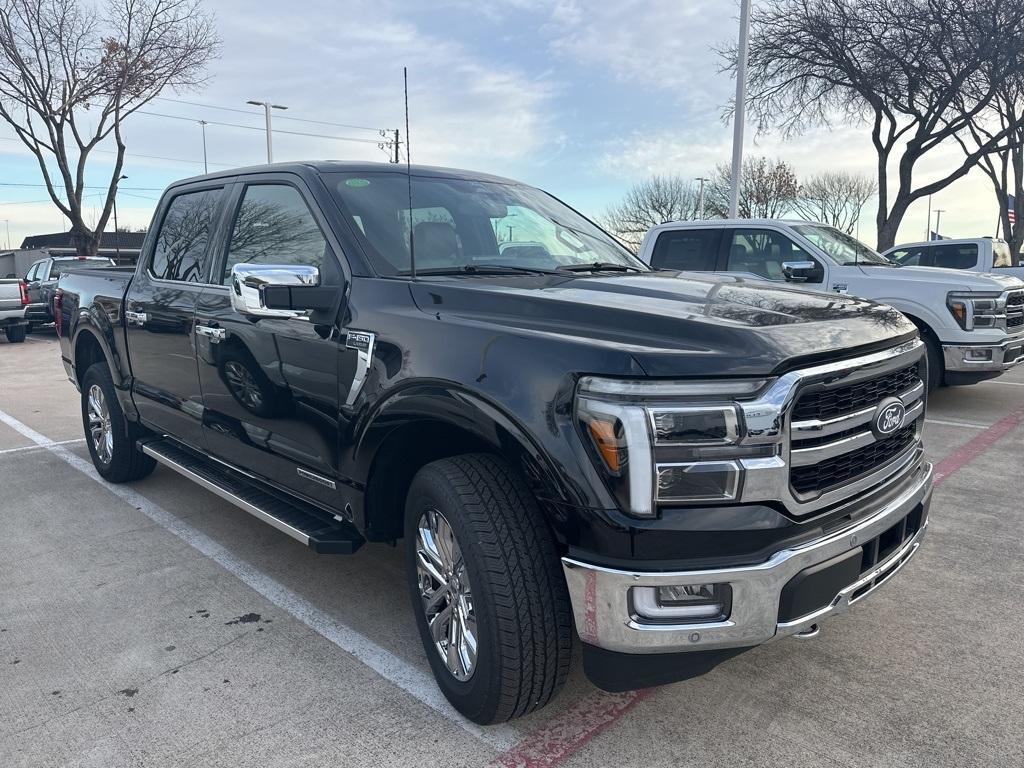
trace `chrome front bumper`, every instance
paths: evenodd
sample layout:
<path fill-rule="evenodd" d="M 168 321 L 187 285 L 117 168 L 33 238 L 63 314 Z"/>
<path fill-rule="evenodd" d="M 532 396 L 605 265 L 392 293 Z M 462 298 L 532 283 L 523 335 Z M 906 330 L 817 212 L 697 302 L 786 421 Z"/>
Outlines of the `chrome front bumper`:
<path fill-rule="evenodd" d="M 943 346 L 945 369 L 951 372 L 973 372 L 1006 371 L 1024 361 L 1024 333 L 997 344 L 963 345 L 951 344 Z M 987 359 L 968 359 L 968 352 L 974 355 L 978 352 L 989 353 Z"/>
<path fill-rule="evenodd" d="M 927 530 L 927 518 L 913 537 L 902 544 L 899 549 L 838 593 L 828 606 L 787 623 L 778 622 L 781 592 L 788 582 L 805 569 L 830 560 L 878 537 L 920 505 L 928 505 L 932 488 L 932 465 L 925 463 L 917 471 L 911 487 L 872 516 L 815 541 L 776 553 L 764 563 L 743 567 L 712 570 L 669 572 L 634 572 L 603 568 L 566 557 L 562 560 L 572 602 L 577 631 L 584 642 L 611 651 L 639 654 L 667 653 L 753 646 L 806 630 L 830 616 L 843 611 L 891 578 L 918 550 Z M 729 616 L 722 621 L 666 624 L 647 622 L 634 612 L 630 595 L 631 587 L 699 584 L 728 582 L 732 588 L 732 608 Z"/>

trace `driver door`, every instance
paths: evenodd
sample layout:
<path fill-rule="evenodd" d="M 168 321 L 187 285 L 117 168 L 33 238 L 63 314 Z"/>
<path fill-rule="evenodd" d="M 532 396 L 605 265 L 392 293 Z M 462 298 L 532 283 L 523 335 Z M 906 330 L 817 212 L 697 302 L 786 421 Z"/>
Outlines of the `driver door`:
<path fill-rule="evenodd" d="M 774 229 L 760 228 L 738 228 L 726 231 L 726 239 L 723 271 L 732 274 L 737 274 L 755 280 L 766 280 L 776 282 L 786 282 L 783 268 L 786 263 L 801 262 L 819 262 L 784 234 Z M 820 286 L 824 274 L 819 263 L 819 269 L 800 285 Z"/>

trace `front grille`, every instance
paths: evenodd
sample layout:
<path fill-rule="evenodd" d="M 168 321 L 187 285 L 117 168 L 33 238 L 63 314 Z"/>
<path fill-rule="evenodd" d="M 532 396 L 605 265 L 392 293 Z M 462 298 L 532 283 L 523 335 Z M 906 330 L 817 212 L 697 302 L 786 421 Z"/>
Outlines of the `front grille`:
<path fill-rule="evenodd" d="M 1008 316 L 1007 321 L 1007 328 L 1010 329 L 1019 327 L 1024 326 L 1024 314 L 1020 315 Z"/>
<path fill-rule="evenodd" d="M 813 466 L 793 467 L 790 476 L 792 488 L 799 494 L 808 494 L 826 491 L 851 481 L 883 465 L 900 455 L 917 440 L 917 424 L 913 423 L 904 427 L 889 437 L 867 446 L 821 462 Z"/>
<path fill-rule="evenodd" d="M 802 395 L 796 403 L 792 417 L 795 421 L 818 420 L 826 420 L 867 408 L 877 404 L 886 397 L 898 396 L 913 388 L 921 381 L 917 364 L 869 380 L 834 389 L 811 392 Z"/>
<path fill-rule="evenodd" d="M 1008 294 L 1007 305 L 1009 307 L 1018 307 L 1016 306 L 1024 307 L 1024 292 L 1016 292 Z"/>

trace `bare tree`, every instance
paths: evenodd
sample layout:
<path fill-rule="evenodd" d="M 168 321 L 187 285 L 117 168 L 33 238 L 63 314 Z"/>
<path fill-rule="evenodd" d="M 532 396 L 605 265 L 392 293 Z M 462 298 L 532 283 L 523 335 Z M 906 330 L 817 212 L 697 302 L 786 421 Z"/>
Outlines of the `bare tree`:
<path fill-rule="evenodd" d="M 907 210 L 916 201 L 945 188 L 968 173 L 986 155 L 1007 144 L 1012 130 L 997 130 L 939 178 L 927 182 L 915 181 L 914 172 L 921 159 L 930 158 L 940 145 L 968 131 L 970 124 L 992 103 L 998 82 L 1016 79 L 1024 70 L 1024 0 L 773 0 L 759 4 L 752 18 L 749 103 L 762 129 L 775 125 L 791 136 L 814 124 L 830 125 L 836 119 L 867 121 L 876 153 L 878 188 L 877 240 L 880 250 L 892 246 Z M 731 68 L 735 61 L 735 50 L 726 53 Z"/>
<path fill-rule="evenodd" d="M 853 233 L 864 207 L 877 191 L 877 185 L 871 176 L 840 171 L 826 171 L 811 177 L 801 185 L 798 196 L 794 203 L 794 211 L 803 218 L 829 224 L 849 234 Z"/>
<path fill-rule="evenodd" d="M 695 219 L 699 213 L 699 193 L 694 183 L 675 175 L 655 175 L 632 186 L 621 203 L 609 207 L 601 218 L 603 226 L 635 250 L 640 244 L 645 233 L 653 226 L 671 221 Z"/>
<path fill-rule="evenodd" d="M 783 160 L 771 160 L 765 157 L 751 157 L 744 160 L 738 213 L 741 218 L 780 218 L 792 210 L 799 192 L 799 183 L 793 168 Z M 731 186 L 731 168 L 729 164 L 719 164 L 711 174 L 712 178 L 708 188 L 708 210 L 718 217 L 728 217 Z"/>
<path fill-rule="evenodd" d="M 219 43 L 212 26 L 212 18 L 202 9 L 200 0 L 106 0 L 102 10 L 76 0 L 0 0 L 0 116 L 36 158 L 51 200 L 69 220 L 72 237 L 79 254 L 94 256 L 112 210 L 124 159 L 123 120 L 169 87 L 181 90 L 202 85 L 206 64 L 215 56 Z M 104 204 L 93 228 L 87 224 L 83 211 L 86 171 L 92 151 L 112 137 L 116 153 Z"/>

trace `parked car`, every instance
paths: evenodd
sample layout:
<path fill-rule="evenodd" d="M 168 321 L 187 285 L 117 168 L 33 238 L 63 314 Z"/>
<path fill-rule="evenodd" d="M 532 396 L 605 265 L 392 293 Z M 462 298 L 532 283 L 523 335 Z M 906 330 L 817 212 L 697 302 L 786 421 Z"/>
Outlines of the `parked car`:
<path fill-rule="evenodd" d="M 25 283 L 20 279 L 0 279 L 0 326 L 3 330 L 9 343 L 20 343 L 25 340 L 28 326 L 25 315 L 28 298 Z"/>
<path fill-rule="evenodd" d="M 1018 255 L 1012 253 L 1009 245 L 1004 239 L 976 238 L 912 243 L 899 245 L 886 251 L 882 255 L 902 266 L 937 267 L 1013 276 L 1024 279 L 1024 267 L 1021 263 Z"/>
<path fill-rule="evenodd" d="M 623 690 L 693 677 L 757 644 L 792 635 L 814 636 L 820 622 L 868 596 L 917 553 L 927 528 L 933 471 L 922 450 L 925 354 L 915 326 L 896 311 L 873 302 L 721 277 L 652 272 L 590 221 L 541 190 L 493 176 L 432 168 L 322 162 L 265 166 L 203 176 L 173 184 L 163 195 L 136 271 L 73 269 L 61 276 L 56 302 L 61 352 L 70 379 L 79 389 L 88 448 L 98 472 L 113 483 L 141 479 L 161 463 L 321 553 L 351 554 L 365 542 L 404 542 L 407 579 L 424 652 L 442 691 L 461 713 L 480 724 L 506 720 L 544 706 L 565 682 L 576 626 L 586 672 L 601 688 Z M 495 235 L 511 223 L 532 243 L 528 267 L 500 248 Z"/>
<path fill-rule="evenodd" d="M 977 274 L 951 269 L 901 267 L 850 235 L 820 223 L 780 220 L 718 220 L 714 221 L 665 223 L 650 229 L 642 243 L 638 257 L 653 268 L 702 272 L 720 272 L 760 281 L 797 283 L 809 289 L 858 296 L 887 304 L 901 311 L 916 325 L 925 344 L 929 361 L 928 387 L 932 390 L 943 384 L 966 385 L 993 378 L 1024 361 L 1024 281 L 1007 274 Z"/>
<path fill-rule="evenodd" d="M 56 256 L 39 260 L 31 265 L 25 277 L 29 301 L 25 316 L 29 322 L 29 331 L 35 325 L 53 323 L 54 319 L 52 311 L 53 296 L 59 277 L 63 270 L 73 266 L 85 267 L 90 266 L 114 266 L 114 260 L 104 257 L 66 256 Z"/>

